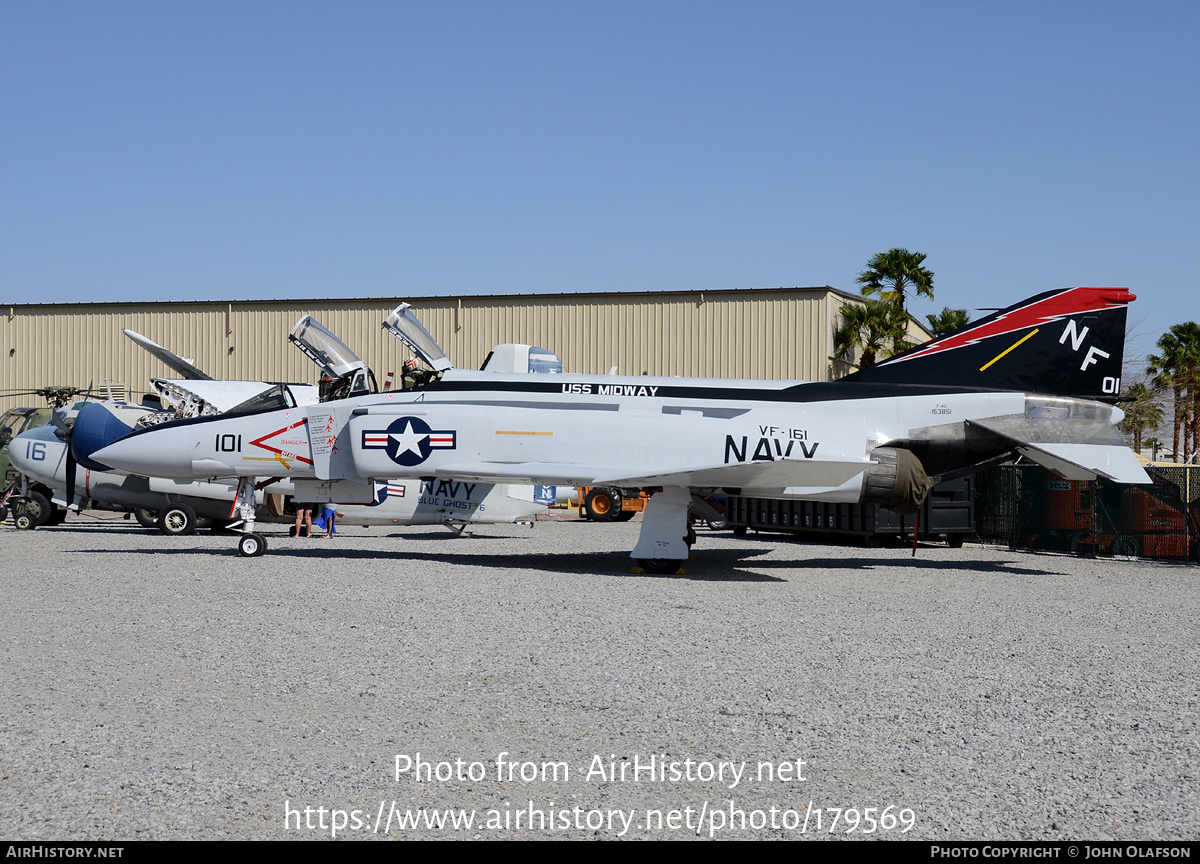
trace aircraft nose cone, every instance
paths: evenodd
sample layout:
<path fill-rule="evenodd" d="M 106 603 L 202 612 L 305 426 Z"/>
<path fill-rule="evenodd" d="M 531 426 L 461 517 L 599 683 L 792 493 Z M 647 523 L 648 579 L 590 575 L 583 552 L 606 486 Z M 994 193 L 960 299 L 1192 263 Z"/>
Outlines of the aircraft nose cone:
<path fill-rule="evenodd" d="M 10 465 L 21 474 L 30 475 L 31 469 L 35 467 L 26 455 L 27 445 L 27 440 L 23 435 L 19 435 L 10 443 L 8 451 Z"/>
<path fill-rule="evenodd" d="M 132 427 L 121 421 L 102 403 L 89 403 L 82 408 L 76 418 L 71 437 L 71 447 L 73 456 L 78 463 L 89 469 L 99 471 L 112 471 L 110 467 L 91 458 L 92 454 L 129 434 L 133 431 Z"/>
<path fill-rule="evenodd" d="M 61 463 L 64 451 L 63 443 L 55 437 L 49 426 L 24 432 L 16 437 L 9 445 L 8 453 L 11 467 L 20 473 L 32 479 L 52 485 L 55 472 Z"/>

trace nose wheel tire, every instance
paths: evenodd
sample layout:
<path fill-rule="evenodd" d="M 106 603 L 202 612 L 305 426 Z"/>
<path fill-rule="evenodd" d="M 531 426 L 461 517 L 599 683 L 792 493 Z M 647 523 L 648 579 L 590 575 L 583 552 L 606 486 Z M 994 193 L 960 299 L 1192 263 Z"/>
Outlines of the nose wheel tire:
<path fill-rule="evenodd" d="M 31 514 L 22 511 L 17 514 L 14 519 L 14 524 L 16 528 L 23 530 L 28 530 L 36 527 L 36 520 Z"/>
<path fill-rule="evenodd" d="M 264 537 L 255 533 L 242 535 L 238 542 L 238 550 L 240 555 L 244 557 L 259 557 L 263 555 L 267 548 L 267 543 Z"/>

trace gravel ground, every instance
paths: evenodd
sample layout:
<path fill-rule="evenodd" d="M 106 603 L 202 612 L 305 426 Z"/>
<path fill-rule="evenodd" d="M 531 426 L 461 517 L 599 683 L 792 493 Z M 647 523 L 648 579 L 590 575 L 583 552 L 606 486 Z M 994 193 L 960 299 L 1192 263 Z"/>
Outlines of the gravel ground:
<path fill-rule="evenodd" d="M 406 837 L 691 837 L 770 837 L 828 836 L 834 808 L 850 808 L 833 829 L 878 827 L 875 836 L 933 839 L 1193 839 L 1200 833 L 1197 669 L 1200 568 L 1012 553 L 981 547 L 865 550 L 703 531 L 685 576 L 633 575 L 628 557 L 640 525 L 555 521 L 481 528 L 468 540 L 434 528 L 346 529 L 335 540 L 293 540 L 276 533 L 265 558 L 240 559 L 229 536 L 164 537 L 120 522 L 74 517 L 62 528 L 22 532 L 0 525 L 7 562 L 2 599 L 0 790 L 4 838 L 25 840 L 331 838 Z M 415 828 L 400 821 L 419 808 L 474 810 L 472 828 Z M 431 776 L 395 772 L 420 754 Z"/>

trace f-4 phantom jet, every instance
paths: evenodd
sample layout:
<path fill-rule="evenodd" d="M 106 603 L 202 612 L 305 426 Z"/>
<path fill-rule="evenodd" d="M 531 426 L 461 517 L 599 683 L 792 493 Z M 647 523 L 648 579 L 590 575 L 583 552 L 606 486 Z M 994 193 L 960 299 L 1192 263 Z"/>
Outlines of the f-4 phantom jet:
<path fill-rule="evenodd" d="M 651 572 L 675 572 L 688 555 L 688 511 L 710 492 L 844 502 L 875 502 L 901 512 L 914 512 L 936 480 L 959 476 L 1019 453 L 1072 479 L 1103 477 L 1120 482 L 1143 483 L 1150 480 L 1115 428 L 1124 412 L 1107 402 L 1119 394 L 1126 308 L 1135 296 L 1123 288 L 1074 288 L 1044 293 L 836 382 L 762 381 L 580 375 L 511 375 L 438 368 L 415 388 L 306 406 L 291 403 L 237 416 L 203 417 L 140 430 L 97 429 L 85 438 L 98 446 L 75 449 L 79 463 L 186 480 L 223 476 L 240 476 L 239 501 L 271 470 L 264 464 L 282 453 L 294 478 L 308 477 L 337 488 L 364 489 L 378 479 L 602 486 L 653 491 L 632 557 Z M 385 322 L 418 344 L 429 336 L 403 305 Z M 259 554 L 261 541 L 250 522 L 239 546 L 243 554 Z M 93 422 L 85 408 L 76 427 Z"/>

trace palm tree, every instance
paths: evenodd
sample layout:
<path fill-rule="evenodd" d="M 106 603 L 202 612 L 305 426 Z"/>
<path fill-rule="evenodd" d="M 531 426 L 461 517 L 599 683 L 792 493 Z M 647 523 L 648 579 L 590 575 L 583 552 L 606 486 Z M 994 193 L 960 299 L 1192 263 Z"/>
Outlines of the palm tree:
<path fill-rule="evenodd" d="M 1177 359 L 1174 355 L 1173 344 L 1168 338 L 1169 334 L 1164 334 L 1157 344 L 1162 354 L 1149 356 L 1147 371 L 1152 377 L 1155 385 L 1162 390 L 1171 389 L 1173 393 L 1172 461 L 1179 462 L 1179 451 L 1182 403 L 1182 378 L 1176 367 Z"/>
<path fill-rule="evenodd" d="M 1186 461 L 1191 461 L 1200 449 L 1200 326 L 1193 321 L 1171 326 L 1170 330 L 1176 337 L 1182 347 L 1182 359 L 1186 377 L 1188 392 L 1186 410 L 1190 415 L 1190 423 L 1184 427 L 1184 438 L 1188 440 L 1188 425 L 1190 425 L 1190 445 L 1185 448 L 1188 454 Z M 1185 424 L 1188 416 L 1185 412 Z"/>
<path fill-rule="evenodd" d="M 1200 414 L 1197 410 L 1197 391 L 1200 381 L 1197 377 L 1197 371 L 1200 366 L 1200 326 L 1193 322 L 1173 325 L 1158 341 L 1157 346 L 1162 353 L 1148 357 L 1148 370 L 1159 387 L 1172 389 L 1174 406 L 1173 431 L 1173 461 L 1179 461 L 1181 442 L 1185 463 L 1193 456 L 1200 441 Z"/>
<path fill-rule="evenodd" d="M 868 269 L 861 273 L 856 281 L 863 286 L 862 295 L 867 296 L 879 295 L 882 300 L 904 312 L 907 291 L 911 288 L 918 295 L 933 298 L 933 273 L 921 265 L 927 256 L 923 253 L 913 252 L 900 248 L 892 248 L 886 252 L 878 253 L 869 260 Z"/>
<path fill-rule="evenodd" d="M 861 349 L 858 369 L 865 369 L 875 364 L 880 355 L 885 357 L 909 347 L 906 342 L 908 315 L 885 302 L 866 300 L 862 304 L 848 303 L 841 308 L 841 324 L 835 334 L 835 353 L 837 357 L 848 360 L 854 349 Z"/>
<path fill-rule="evenodd" d="M 963 328 L 970 323 L 971 317 L 966 309 L 952 309 L 946 306 L 938 315 L 926 315 L 930 330 L 936 338 Z"/>
<path fill-rule="evenodd" d="M 1125 394 L 1130 401 L 1124 404 L 1125 417 L 1118 426 L 1125 435 L 1133 437 L 1133 450 L 1140 453 L 1143 445 L 1143 433 L 1146 429 L 1155 430 L 1162 423 L 1163 411 L 1157 400 L 1157 392 L 1145 384 L 1138 382 L 1127 388 Z"/>

